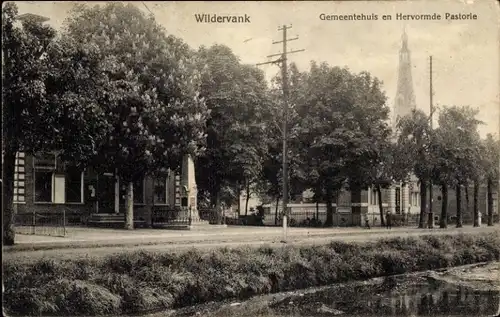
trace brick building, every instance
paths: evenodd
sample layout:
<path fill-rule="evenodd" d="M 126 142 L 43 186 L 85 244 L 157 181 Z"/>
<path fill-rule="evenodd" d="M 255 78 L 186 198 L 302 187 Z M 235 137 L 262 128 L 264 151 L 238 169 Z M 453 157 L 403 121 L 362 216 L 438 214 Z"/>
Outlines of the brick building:
<path fill-rule="evenodd" d="M 95 221 L 104 216 L 113 216 L 117 219 L 122 219 L 125 211 L 126 187 L 112 172 L 99 174 L 91 169 L 79 170 L 73 167 L 66 166 L 59 161 L 54 154 L 45 155 L 38 158 L 21 153 L 16 154 L 16 161 L 14 183 L 14 203 L 18 213 L 47 212 L 65 212 L 69 222 L 84 223 Z M 181 207 L 181 174 L 168 173 L 166 177 L 153 177 L 147 176 L 134 183 L 134 218 L 140 222 L 151 223 L 151 207 Z"/>

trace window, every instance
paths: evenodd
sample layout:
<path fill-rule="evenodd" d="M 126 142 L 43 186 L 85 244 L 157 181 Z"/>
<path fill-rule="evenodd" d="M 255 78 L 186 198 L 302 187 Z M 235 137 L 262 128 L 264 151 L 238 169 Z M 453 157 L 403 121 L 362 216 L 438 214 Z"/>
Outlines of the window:
<path fill-rule="evenodd" d="M 419 192 L 412 192 L 411 195 L 411 205 L 414 206 L 419 206 L 420 198 Z"/>
<path fill-rule="evenodd" d="M 65 175 L 65 201 L 69 203 L 83 203 L 82 186 L 83 182 L 82 181 L 82 172 L 78 169 L 74 167 L 67 167 Z"/>
<path fill-rule="evenodd" d="M 34 184 L 35 202 L 49 202 L 62 204 L 67 202 L 72 203 L 83 203 L 83 198 L 82 192 L 83 190 L 83 179 L 81 170 L 71 167 L 65 169 L 65 165 L 61 161 L 57 160 L 54 154 L 45 154 L 36 156 L 33 161 L 34 167 Z"/>
<path fill-rule="evenodd" d="M 53 171 L 36 170 L 35 173 L 35 202 L 52 202 L 53 175 Z"/>
<path fill-rule="evenodd" d="M 134 199 L 133 199 L 135 204 L 144 204 L 144 179 L 142 178 L 134 182 L 133 193 Z"/>
<path fill-rule="evenodd" d="M 376 190 L 374 189 L 372 190 L 370 190 L 370 196 L 371 194 L 370 200 L 370 204 L 373 205 L 378 205 L 378 194 Z"/>
<path fill-rule="evenodd" d="M 53 176 L 53 202 L 56 203 L 64 203 L 65 201 L 65 179 L 64 174 L 58 174 L 54 173 Z"/>
<path fill-rule="evenodd" d="M 44 154 L 42 155 L 38 155 L 33 159 L 34 169 L 34 196 L 35 202 L 53 202 L 54 177 L 55 163 L 55 155 L 51 154 Z"/>
<path fill-rule="evenodd" d="M 161 178 L 155 178 L 154 181 L 154 203 L 157 204 L 167 204 L 167 195 L 168 197 L 167 190 L 167 178 L 163 178 L 159 177 Z"/>

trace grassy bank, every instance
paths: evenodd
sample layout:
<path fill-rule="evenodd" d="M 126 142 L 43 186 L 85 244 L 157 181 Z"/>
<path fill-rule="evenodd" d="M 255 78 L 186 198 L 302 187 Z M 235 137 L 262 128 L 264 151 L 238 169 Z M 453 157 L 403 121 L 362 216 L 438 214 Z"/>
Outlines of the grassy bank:
<path fill-rule="evenodd" d="M 500 233 L 491 233 L 476 235 L 449 235 L 386 239 L 368 243 L 349 243 L 335 242 L 322 246 L 287 246 L 280 248 L 263 247 L 258 249 L 253 248 L 225 249 L 207 252 L 194 250 L 177 254 L 142 252 L 112 255 L 106 258 L 63 261 L 53 260 L 42 260 L 33 264 L 9 263 L 4 264 L 4 277 L 5 289 L 4 304 L 11 313 L 22 315 L 58 315 L 62 316 L 135 314 L 144 311 L 180 307 L 202 302 L 232 298 L 244 299 L 253 295 L 291 290 L 379 276 L 455 266 L 500 259 Z"/>

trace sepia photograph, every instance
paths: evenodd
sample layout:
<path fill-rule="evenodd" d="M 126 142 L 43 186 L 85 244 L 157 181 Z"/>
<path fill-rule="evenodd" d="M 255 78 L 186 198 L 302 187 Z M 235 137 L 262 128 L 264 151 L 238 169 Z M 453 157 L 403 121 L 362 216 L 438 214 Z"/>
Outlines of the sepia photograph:
<path fill-rule="evenodd" d="M 2 3 L 2 316 L 281 317 L 340 316 L 500 317 L 500 4 L 492 0 L 336 1 L 6 1 Z"/>

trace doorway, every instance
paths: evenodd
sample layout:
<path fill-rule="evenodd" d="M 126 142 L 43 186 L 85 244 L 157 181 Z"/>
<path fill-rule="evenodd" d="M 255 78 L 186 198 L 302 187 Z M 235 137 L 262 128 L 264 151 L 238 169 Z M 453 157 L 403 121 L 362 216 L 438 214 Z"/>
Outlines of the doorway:
<path fill-rule="evenodd" d="M 97 183 L 97 190 L 99 197 L 98 205 L 99 203 L 98 213 L 103 214 L 109 214 L 114 213 L 115 197 L 115 179 L 114 175 L 110 175 L 106 173 L 103 175 L 99 175 Z"/>
<path fill-rule="evenodd" d="M 401 189 L 400 187 L 396 187 L 395 190 L 395 211 L 397 214 L 401 213 Z"/>

